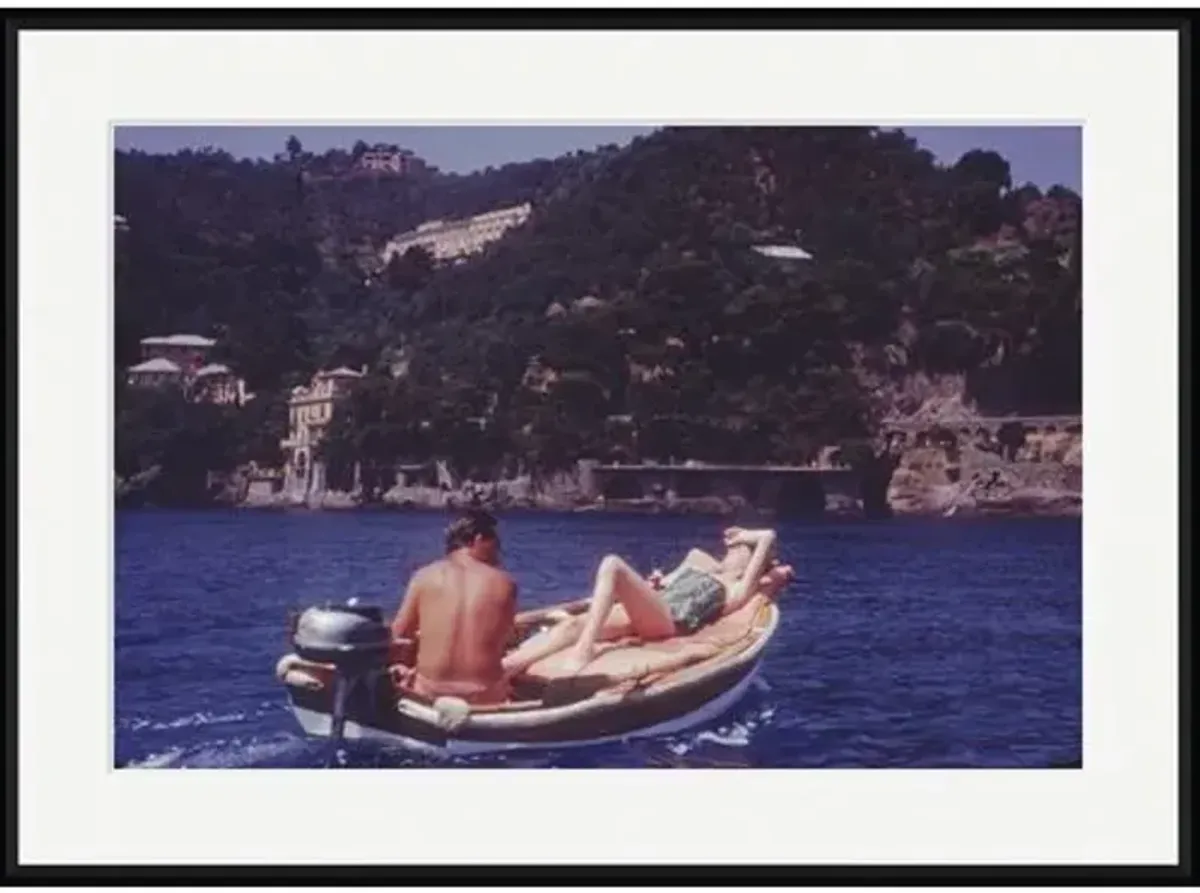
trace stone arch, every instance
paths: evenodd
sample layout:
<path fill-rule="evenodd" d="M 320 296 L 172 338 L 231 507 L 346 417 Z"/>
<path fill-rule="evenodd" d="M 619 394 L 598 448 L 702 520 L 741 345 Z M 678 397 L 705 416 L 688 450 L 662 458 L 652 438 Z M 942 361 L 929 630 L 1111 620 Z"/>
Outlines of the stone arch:
<path fill-rule="evenodd" d="M 947 459 L 951 462 L 957 462 L 960 456 L 961 444 L 962 439 L 970 438 L 970 429 L 960 426 L 956 429 L 936 425 L 931 428 L 929 433 L 933 445 L 944 450 Z"/>
<path fill-rule="evenodd" d="M 1001 446 L 1005 457 L 1011 462 L 1015 459 L 1018 451 L 1025 445 L 1029 429 L 1022 422 L 1016 421 L 1003 422 L 997 432 L 997 439 Z"/>
<path fill-rule="evenodd" d="M 677 495 L 682 499 L 707 497 L 710 489 L 703 473 L 682 473 L 677 475 Z"/>
<path fill-rule="evenodd" d="M 760 505 L 764 489 L 763 482 L 752 473 L 741 473 L 734 476 L 734 486 L 737 493 L 750 505 Z"/>
<path fill-rule="evenodd" d="M 816 517 L 825 513 L 826 501 L 826 491 L 819 474 L 795 474 L 779 482 L 778 493 L 775 500 L 778 514 L 785 517 Z"/>
<path fill-rule="evenodd" d="M 617 500 L 640 499 L 644 494 L 643 485 L 635 473 L 623 474 L 618 473 L 603 476 L 599 483 L 599 489 L 602 496 L 607 500 Z"/>
<path fill-rule="evenodd" d="M 902 449 L 908 446 L 910 439 L 910 432 L 902 430 L 900 431 L 894 431 L 889 434 L 889 446 L 894 446 Z"/>
<path fill-rule="evenodd" d="M 941 446 L 957 446 L 961 437 L 970 435 L 970 428 L 961 427 L 957 429 L 939 425 L 933 425 L 926 432 L 931 443 Z"/>

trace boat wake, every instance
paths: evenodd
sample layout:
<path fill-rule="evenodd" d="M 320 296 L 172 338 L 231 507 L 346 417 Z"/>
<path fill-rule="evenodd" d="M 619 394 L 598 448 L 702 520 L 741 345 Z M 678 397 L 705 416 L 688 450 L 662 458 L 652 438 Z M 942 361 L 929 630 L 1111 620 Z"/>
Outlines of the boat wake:
<path fill-rule="evenodd" d="M 156 768 L 199 769 L 262 768 L 299 768 L 318 765 L 318 749 L 309 741 L 293 734 L 284 734 L 271 738 L 240 738 L 218 739 L 186 747 L 174 747 L 127 763 L 120 768 L 143 769 Z"/>
<path fill-rule="evenodd" d="M 684 740 L 674 739 L 667 747 L 677 756 L 684 756 L 705 743 L 710 743 L 725 747 L 748 747 L 752 742 L 752 737 L 757 730 L 772 724 L 776 711 L 776 707 L 760 698 L 761 703 L 741 711 L 739 715 L 730 722 L 720 726 L 714 730 L 703 730 Z M 754 683 L 758 693 L 764 695 L 770 692 L 770 686 L 760 677 L 755 677 Z M 752 697 L 747 700 L 757 700 Z"/>
<path fill-rule="evenodd" d="M 171 719 L 157 721 L 142 717 L 120 718 L 116 724 L 118 730 L 132 733 L 159 732 L 203 726 L 241 723 L 258 720 L 273 714 L 278 714 L 286 709 L 277 701 L 262 701 L 254 711 L 239 711 L 227 713 L 218 713 L 211 711 L 201 711 Z"/>
<path fill-rule="evenodd" d="M 118 763 L 118 768 L 142 769 L 319 768 L 644 768 L 745 768 L 755 765 L 754 740 L 774 724 L 778 708 L 765 682 L 752 687 L 734 710 L 707 726 L 664 737 L 599 744 L 566 750 L 527 751 L 475 756 L 445 756 L 418 754 L 385 744 L 346 740 L 330 758 L 329 742 L 285 731 L 262 735 L 262 720 L 286 716 L 286 708 L 275 702 L 265 702 L 253 711 L 223 713 L 202 712 L 156 722 L 137 717 L 117 724 L 123 738 L 137 737 L 142 754 Z M 219 737 L 181 745 L 165 741 L 157 748 L 154 738 L 176 736 L 190 729 L 218 732 Z M 238 735 L 238 725 L 249 734 Z"/>
<path fill-rule="evenodd" d="M 290 731 L 264 732 L 264 728 L 279 727 L 287 717 L 286 706 L 276 701 L 263 701 L 256 709 L 230 712 L 202 711 L 169 719 L 155 721 L 144 717 L 125 718 L 117 721 L 118 768 L 250 768 L 269 767 L 292 768 L 321 765 L 320 747 L 313 742 Z M 184 744 L 176 743 L 182 735 L 192 739 Z"/>
<path fill-rule="evenodd" d="M 757 736 L 773 725 L 777 710 L 776 704 L 764 701 L 756 704 L 749 704 L 728 718 L 718 727 L 695 731 L 690 734 L 667 739 L 660 744 L 670 756 L 660 755 L 648 765 L 705 768 L 731 767 L 750 768 L 754 763 L 751 749 Z"/>

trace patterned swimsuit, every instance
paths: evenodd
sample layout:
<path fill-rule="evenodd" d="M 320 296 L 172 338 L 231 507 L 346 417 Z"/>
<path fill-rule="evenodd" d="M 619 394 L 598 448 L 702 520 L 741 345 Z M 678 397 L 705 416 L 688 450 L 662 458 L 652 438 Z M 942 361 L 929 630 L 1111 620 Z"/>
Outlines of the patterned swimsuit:
<path fill-rule="evenodd" d="M 659 593 L 675 623 L 677 632 L 682 636 L 693 633 L 706 623 L 718 618 L 725 602 L 725 585 L 711 575 L 692 568 L 685 568 Z"/>

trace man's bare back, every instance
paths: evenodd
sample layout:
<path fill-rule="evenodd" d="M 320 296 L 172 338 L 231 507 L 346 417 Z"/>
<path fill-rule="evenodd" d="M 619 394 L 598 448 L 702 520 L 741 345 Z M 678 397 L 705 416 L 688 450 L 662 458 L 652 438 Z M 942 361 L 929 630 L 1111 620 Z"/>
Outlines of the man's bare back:
<path fill-rule="evenodd" d="M 457 535 L 453 525 L 448 536 L 449 555 L 422 568 L 414 574 L 392 628 L 395 638 L 418 639 L 414 688 L 428 696 L 452 695 L 477 704 L 504 700 L 508 692 L 501 661 L 513 633 L 516 608 L 516 585 L 509 575 L 494 565 L 498 558 L 498 541 L 494 533 L 494 521 L 480 533 L 476 516 L 474 528 L 461 521 Z"/>

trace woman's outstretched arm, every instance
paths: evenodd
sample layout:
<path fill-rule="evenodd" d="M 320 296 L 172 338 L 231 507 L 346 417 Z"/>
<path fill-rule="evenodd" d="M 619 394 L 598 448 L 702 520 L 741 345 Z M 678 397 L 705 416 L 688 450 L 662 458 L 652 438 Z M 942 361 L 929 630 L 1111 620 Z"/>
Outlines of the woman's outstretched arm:
<path fill-rule="evenodd" d="M 757 591 L 759 583 L 771 560 L 777 538 L 775 530 L 765 529 L 763 530 L 739 530 L 732 538 L 732 544 L 743 544 L 752 546 L 753 551 L 747 567 L 738 581 L 731 589 L 726 611 L 730 612 L 739 608 L 747 602 Z"/>

